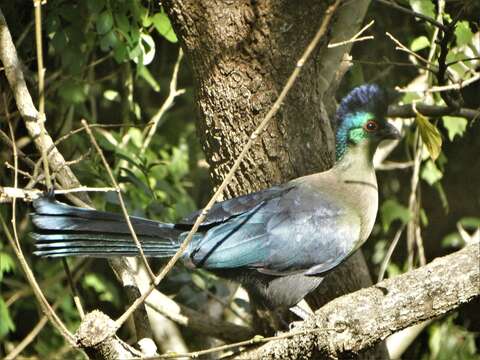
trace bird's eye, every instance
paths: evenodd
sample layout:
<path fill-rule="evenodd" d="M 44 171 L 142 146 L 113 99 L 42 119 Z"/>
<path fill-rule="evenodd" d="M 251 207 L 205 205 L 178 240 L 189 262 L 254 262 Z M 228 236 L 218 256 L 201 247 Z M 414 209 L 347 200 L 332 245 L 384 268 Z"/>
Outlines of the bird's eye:
<path fill-rule="evenodd" d="M 378 130 L 378 123 L 374 120 L 370 120 L 365 123 L 364 128 L 367 132 L 374 132 Z"/>

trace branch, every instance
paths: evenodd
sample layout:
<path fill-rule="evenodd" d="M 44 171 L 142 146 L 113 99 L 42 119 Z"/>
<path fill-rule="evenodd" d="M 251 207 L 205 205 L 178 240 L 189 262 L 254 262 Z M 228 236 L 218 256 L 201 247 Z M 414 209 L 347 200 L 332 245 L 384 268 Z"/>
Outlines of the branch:
<path fill-rule="evenodd" d="M 7 203 L 11 202 L 14 198 L 21 199 L 25 202 L 30 202 L 39 197 L 43 196 L 45 193 L 44 191 L 36 189 L 28 189 L 12 187 L 4 187 L 0 186 L 0 203 Z M 113 192 L 117 189 L 110 187 L 89 187 L 81 186 L 77 188 L 63 189 L 56 189 L 54 193 L 58 195 L 82 192 Z"/>
<path fill-rule="evenodd" d="M 6 76 L 13 93 L 17 107 L 25 123 L 28 132 L 40 153 L 46 153 L 48 149 L 53 148 L 48 154 L 48 162 L 53 171 L 59 174 L 58 178 L 63 188 L 79 187 L 80 183 L 68 166 L 65 166 L 65 160 L 61 154 L 55 147 L 52 139 L 46 131 L 41 117 L 34 104 L 31 96 L 28 90 L 13 41 L 3 14 L 0 8 L 0 59 L 4 66 Z M 82 205 L 85 201 L 89 202 L 87 195 L 83 194 L 78 194 L 79 198 L 70 195 L 69 199 L 77 205 Z M 82 199 L 84 201 L 79 201 L 78 198 Z"/>
<path fill-rule="evenodd" d="M 377 0 L 375 1 L 392 8 L 408 14 L 413 16 L 414 17 L 427 22 L 437 27 L 443 31 L 447 31 L 448 27 L 432 18 L 404 7 L 397 4 L 391 1 L 383 0 Z"/>
<path fill-rule="evenodd" d="M 476 119 L 480 117 L 480 109 L 475 109 L 463 108 L 453 109 L 447 106 L 441 106 L 429 105 L 421 103 L 417 103 L 415 106 L 417 111 L 423 115 L 430 117 L 437 117 L 446 115 L 463 117 L 467 119 L 472 120 Z M 389 106 L 388 111 L 388 116 L 393 117 L 408 118 L 417 116 L 413 108 L 412 104 L 406 104 L 404 105 L 395 105 Z"/>
<path fill-rule="evenodd" d="M 78 345 L 88 354 L 89 358 L 110 360 L 119 359 L 125 359 L 141 357 L 142 354 L 121 341 L 115 336 L 116 328 L 114 321 L 100 311 L 94 310 L 86 315 L 77 331 L 75 335 Z"/>
<path fill-rule="evenodd" d="M 355 355 L 368 348 L 392 334 L 420 322 L 440 316 L 457 308 L 461 305 L 469 302 L 480 295 L 479 243 L 474 243 L 457 252 L 437 259 L 430 264 L 391 279 L 385 280 L 371 287 L 337 298 L 324 306 L 302 324 L 294 329 L 295 332 L 312 330 L 318 328 L 317 332 L 271 342 L 259 348 L 241 354 L 237 359 L 288 359 L 337 358 L 341 354 Z"/>
<path fill-rule="evenodd" d="M 185 93 L 185 89 L 177 89 L 177 82 L 180 65 L 183 55 L 182 49 L 180 48 L 176 62 L 174 66 L 169 89 L 169 93 L 166 99 L 158 111 L 154 115 L 151 119 L 147 124 L 143 132 L 144 137 L 144 141 L 142 145 L 140 150 L 140 154 L 143 154 L 150 143 L 158 127 L 159 123 L 163 116 L 166 112 L 173 104 L 176 97 L 184 93 Z"/>

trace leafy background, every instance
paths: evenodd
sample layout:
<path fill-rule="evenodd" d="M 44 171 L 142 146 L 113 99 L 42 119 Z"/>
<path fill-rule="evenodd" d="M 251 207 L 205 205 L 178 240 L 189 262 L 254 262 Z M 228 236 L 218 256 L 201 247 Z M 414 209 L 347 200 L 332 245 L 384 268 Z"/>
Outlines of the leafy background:
<path fill-rule="evenodd" d="M 166 221 L 174 221 L 204 204 L 211 190 L 206 163 L 196 136 L 192 76 L 185 58 L 180 65 L 178 88 L 185 89 L 160 120 L 156 135 L 143 154 L 141 150 L 145 137 L 144 129 L 168 95 L 170 81 L 179 50 L 178 41 L 167 16 L 156 2 L 97 0 L 76 1 L 50 0 L 43 8 L 46 79 L 46 109 L 48 130 L 55 140 L 80 127 L 80 119 L 87 119 L 90 124 L 114 124 L 119 126 L 99 129 L 96 135 L 123 190 L 130 214 Z M 373 278 L 377 277 L 395 233 L 410 222 L 417 219 L 420 227 L 427 261 L 460 248 L 465 242 L 465 233 L 470 234 L 480 226 L 480 161 L 479 122 L 446 116 L 430 122 L 420 116 L 414 121 L 402 121 L 405 134 L 404 140 L 393 151 L 391 159 L 405 165 L 414 161 L 415 149 L 421 151 L 420 180 L 417 196 L 418 212 L 413 213 L 410 207 L 412 167 L 389 171 L 380 171 L 381 203 L 379 217 L 371 239 L 365 246 Z M 343 81 L 339 95 L 364 82 L 377 82 L 391 88 L 409 86 L 425 74 L 418 67 L 399 65 L 417 63 L 409 54 L 397 51 L 384 32 L 389 31 L 411 50 L 427 58 L 429 54 L 434 27 L 377 4 L 372 4 L 365 21 L 376 20 L 371 30 L 376 40 L 356 44 L 353 49 L 354 65 Z M 3 235 L 0 244 L 0 354 L 6 354 L 29 333 L 41 317 L 41 313 Z M 455 313 L 432 322 L 410 347 L 404 357 L 419 359 L 478 359 L 480 319 L 477 300 Z M 98 308 L 113 316 L 121 315 L 126 303 L 122 291 L 104 260 L 68 259 L 74 274 L 78 274 L 79 291 L 86 310 Z M 223 299 L 228 296 L 230 285 L 203 271 L 190 272 L 178 265 L 161 287 L 161 291 L 194 308 L 204 311 L 210 306 L 212 294 Z M 32 95 L 37 82 L 33 11 L 30 1 L 2 2 L 1 6 L 20 55 Z M 41 260 L 31 255 L 29 261 L 50 301 L 55 303 L 70 329 L 78 327 L 79 318 L 68 290 L 62 264 L 57 261 Z M 67 160 L 76 160 L 72 167 L 82 184 L 90 186 L 110 186 L 107 174 L 84 133 L 80 132 L 69 136 L 58 145 Z M 480 5 L 473 1 L 462 14 L 455 30 L 456 39 L 448 54 L 448 62 L 480 56 Z M 70 349 L 48 324 L 22 354 L 42 358 L 82 358 L 81 354 Z M 420 264 L 419 252 L 408 248 L 405 229 L 386 269 L 386 276 L 394 276 Z M 13 113 L 16 138 L 20 149 L 36 161 L 38 156 L 17 113 Z M 32 254 L 32 242 L 29 236 L 28 205 L 21 205 L 18 214 L 22 246 L 26 254 Z M 430 0 L 409 0 L 400 3 L 433 18 L 437 17 L 438 5 Z M 1 151 L 0 185 L 12 186 L 14 173 L 5 163 L 13 164 L 11 151 Z M 461 91 L 467 107 L 480 108 L 480 81 L 475 81 Z M 480 61 L 466 61 L 452 66 L 456 78 L 461 79 L 480 71 Z M 115 194 L 92 194 L 96 207 L 112 211 L 120 211 Z M 182 333 L 192 350 L 205 347 L 206 342 L 183 328 Z M 463 2 L 449 1 L 441 18 L 449 20 L 459 12 Z M 237 312 L 248 314 L 248 303 L 238 300 L 230 305 Z M 418 93 L 404 93 L 398 101 L 410 102 L 422 98 Z M 38 182 L 21 175 L 20 186 L 43 187 Z M 1 206 L 0 214 L 4 220 L 11 218 L 11 207 Z M 444 104 L 437 92 L 427 99 L 433 104 Z M 122 330 L 122 337 L 128 339 L 131 333 L 127 325 Z M 2 75 L 0 85 L 8 98 L 6 81 Z M 7 122 L 1 121 L 0 128 L 8 134 Z M 434 80 L 427 77 L 421 84 L 432 85 Z M 426 146 L 417 147 L 419 135 Z M 153 261 L 154 269 L 162 264 Z"/>

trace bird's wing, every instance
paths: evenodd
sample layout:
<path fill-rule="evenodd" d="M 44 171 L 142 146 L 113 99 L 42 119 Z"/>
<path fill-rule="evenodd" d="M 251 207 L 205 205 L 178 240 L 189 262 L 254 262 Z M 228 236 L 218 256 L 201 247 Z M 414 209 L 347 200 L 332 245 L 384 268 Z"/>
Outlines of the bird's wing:
<path fill-rule="evenodd" d="M 196 266 L 211 269 L 240 268 L 253 268 L 263 273 L 278 275 L 302 271 L 309 275 L 316 275 L 326 272 L 341 263 L 353 250 L 360 237 L 360 218 L 353 212 L 331 192 L 321 192 L 305 185 L 291 187 L 289 191 L 260 203 L 254 208 L 209 229 L 201 240 L 192 244 L 189 250 L 190 259 Z"/>
<path fill-rule="evenodd" d="M 289 191 L 293 186 L 286 184 L 284 185 L 276 186 L 263 190 L 216 203 L 208 212 L 206 217 L 201 225 L 206 227 L 225 222 L 231 218 L 245 213 L 250 211 L 262 203 L 270 199 L 281 196 Z M 180 227 L 185 226 L 187 227 L 192 226 L 201 212 L 201 209 L 189 215 L 176 224 Z"/>

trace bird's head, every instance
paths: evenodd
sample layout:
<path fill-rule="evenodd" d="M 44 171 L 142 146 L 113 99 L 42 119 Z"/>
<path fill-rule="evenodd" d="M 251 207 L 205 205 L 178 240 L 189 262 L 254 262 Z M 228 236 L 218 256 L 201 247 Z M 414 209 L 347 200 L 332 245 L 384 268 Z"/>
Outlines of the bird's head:
<path fill-rule="evenodd" d="M 386 91 L 375 84 L 367 84 L 355 88 L 346 96 L 342 100 L 338 108 L 336 115 L 337 130 L 336 133 L 336 161 L 340 160 L 346 152 L 350 146 L 366 145 L 374 151 L 380 141 L 388 139 L 398 139 L 400 135 L 397 129 L 386 121 L 386 117 L 388 105 L 388 97 Z"/>

